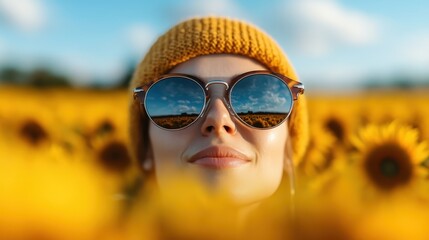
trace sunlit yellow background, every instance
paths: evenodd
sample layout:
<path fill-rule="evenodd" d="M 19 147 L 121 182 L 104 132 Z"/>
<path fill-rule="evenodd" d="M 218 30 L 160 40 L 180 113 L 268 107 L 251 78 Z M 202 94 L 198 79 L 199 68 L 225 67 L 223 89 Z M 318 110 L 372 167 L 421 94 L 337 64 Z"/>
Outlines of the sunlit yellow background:
<path fill-rule="evenodd" d="M 224 221 L 229 212 L 221 208 L 195 206 L 192 202 L 176 200 L 180 196 L 194 190 L 192 182 L 172 186 L 173 204 L 159 205 L 158 200 L 137 197 L 148 190 L 141 188 L 141 172 L 130 157 L 128 145 L 127 111 L 129 94 L 126 89 L 102 90 L 60 88 L 45 88 L 39 89 L 11 86 L 3 86 L 0 90 L 0 173 L 1 177 L 0 208 L 0 236 L 5 239 L 16 238 L 32 239 L 39 236 L 56 239 L 157 239 L 172 236 L 196 236 L 234 239 L 234 229 Z M 429 219 L 429 185 L 427 162 L 429 155 L 427 143 L 429 136 L 427 103 L 429 99 L 427 90 L 374 90 L 362 92 L 339 93 L 311 92 L 307 94 L 310 114 L 311 138 L 308 152 L 296 168 L 297 182 L 297 193 L 295 201 L 302 231 L 296 233 L 296 226 L 285 219 L 279 220 L 275 208 L 258 215 L 247 237 L 268 236 L 273 239 L 282 239 L 285 235 L 307 239 L 333 238 L 350 239 L 426 239 L 426 224 Z M 200 226 L 202 212 L 211 212 L 215 216 L 205 226 Z M 267 227 L 267 215 L 276 227 Z M 285 202 L 279 204 L 279 209 L 289 204 L 285 195 Z M 213 230 L 212 226 L 223 227 L 221 232 Z M 158 219 L 169 222 L 167 228 Z"/>
<path fill-rule="evenodd" d="M 0 0 L 0 239 L 285 239 L 428 239 L 427 228 L 429 221 L 429 70 L 428 0 L 399 1 L 304 0 L 242 1 L 225 0 L 143 1 L 71 1 L 33 0 Z M 224 206 L 222 196 L 216 196 L 210 204 L 201 204 L 189 199 L 190 193 L 204 194 L 204 190 L 190 179 L 173 182 L 168 197 L 161 202 L 151 184 L 143 184 L 145 177 L 130 155 L 128 135 L 128 99 L 127 84 L 136 65 L 156 38 L 174 24 L 186 18 L 203 15 L 219 15 L 242 19 L 261 27 L 276 40 L 291 60 L 301 80 L 305 84 L 310 120 L 310 143 L 304 158 L 295 166 L 296 190 L 294 198 L 280 194 L 279 199 L 251 215 L 245 225 L 237 226 L 231 210 Z"/>

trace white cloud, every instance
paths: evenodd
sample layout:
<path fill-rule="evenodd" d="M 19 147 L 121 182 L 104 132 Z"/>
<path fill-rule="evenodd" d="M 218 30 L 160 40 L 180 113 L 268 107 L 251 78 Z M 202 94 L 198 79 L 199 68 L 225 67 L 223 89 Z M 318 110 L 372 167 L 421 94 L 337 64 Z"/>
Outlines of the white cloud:
<path fill-rule="evenodd" d="M 87 86 L 95 83 L 99 84 L 103 84 L 107 86 L 116 84 L 124 72 L 124 66 L 117 61 L 110 62 L 101 64 L 94 64 L 94 60 L 83 55 L 77 54 L 66 54 L 57 58 L 62 59 L 57 63 L 59 66 L 67 76 L 70 76 L 74 84 L 78 86 Z"/>
<path fill-rule="evenodd" d="M 349 45 L 354 46 L 365 45 L 373 42 L 378 38 L 380 26 L 377 20 L 358 11 L 341 6 L 336 0 L 294 0 L 286 5 L 286 12 L 282 13 L 283 22 L 285 23 L 285 28 L 288 28 L 294 42 L 300 51 L 312 55 L 322 55 L 328 53 L 336 47 L 343 45 Z"/>
<path fill-rule="evenodd" d="M 184 104 L 188 104 L 191 102 L 188 100 L 178 100 L 177 102 L 184 105 Z"/>
<path fill-rule="evenodd" d="M 157 36 L 158 36 L 154 29 L 148 25 L 140 24 L 134 24 L 127 29 L 126 32 L 127 39 L 133 49 L 133 51 L 136 51 L 138 55 L 142 55 L 147 51 L 151 44 L 155 41 Z"/>
<path fill-rule="evenodd" d="M 362 66 L 354 64 L 346 63 L 338 63 L 331 67 L 324 65 L 319 68 L 303 70 L 300 79 L 304 82 L 306 87 L 318 89 L 332 90 L 343 89 L 351 89 L 356 87 L 356 85 L 362 84 L 362 80 L 367 77 L 368 71 Z"/>
<path fill-rule="evenodd" d="M 178 110 L 175 111 L 178 113 L 192 113 L 197 112 L 197 110 L 195 106 L 181 105 L 179 105 L 174 107 Z"/>
<path fill-rule="evenodd" d="M 286 99 L 280 96 L 279 97 L 279 93 L 275 93 L 271 91 L 266 91 L 264 94 L 264 101 L 272 104 L 276 106 L 278 106 L 283 105 L 286 101 Z"/>
<path fill-rule="evenodd" d="M 427 66 L 429 66 L 429 32 L 420 32 L 422 33 L 411 34 L 400 47 L 398 56 L 400 56 L 401 63 L 417 67 L 423 67 L 427 69 Z"/>
<path fill-rule="evenodd" d="M 0 61 L 2 58 L 3 54 L 6 50 L 6 44 L 0 37 Z"/>
<path fill-rule="evenodd" d="M 173 7 L 167 10 L 175 17 L 180 20 L 186 19 L 191 17 L 200 16 L 212 15 L 221 16 L 227 16 L 237 18 L 243 18 L 244 14 L 237 5 L 231 0 L 211 0 L 207 1 L 195 0 L 186 0 L 188 1 L 183 1 L 176 5 L 167 7 Z"/>
<path fill-rule="evenodd" d="M 33 32 L 38 30 L 43 27 L 47 20 L 47 11 L 46 7 L 41 0 L 0 0 L 0 14 L 1 20 L 8 24 L 16 27 L 22 31 L 27 32 Z"/>
<path fill-rule="evenodd" d="M 204 14 L 223 14 L 234 13 L 237 11 L 237 7 L 234 5 L 232 1 L 228 0 L 207 1 L 202 1 L 196 0 L 198 1 L 194 1 L 193 7 L 191 8 L 195 13 Z"/>

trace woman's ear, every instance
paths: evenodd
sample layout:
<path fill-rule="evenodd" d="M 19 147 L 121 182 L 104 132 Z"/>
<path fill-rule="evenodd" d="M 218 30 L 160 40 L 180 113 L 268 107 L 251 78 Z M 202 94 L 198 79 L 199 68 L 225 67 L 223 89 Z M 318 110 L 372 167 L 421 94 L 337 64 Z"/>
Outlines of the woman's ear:
<path fill-rule="evenodd" d="M 151 171 L 153 168 L 153 160 L 151 159 L 145 159 L 142 164 L 143 169 L 146 171 Z"/>
<path fill-rule="evenodd" d="M 143 160 L 142 162 L 142 166 L 143 170 L 147 172 L 151 172 L 154 168 L 154 161 L 152 147 L 150 146 L 148 146 Z"/>

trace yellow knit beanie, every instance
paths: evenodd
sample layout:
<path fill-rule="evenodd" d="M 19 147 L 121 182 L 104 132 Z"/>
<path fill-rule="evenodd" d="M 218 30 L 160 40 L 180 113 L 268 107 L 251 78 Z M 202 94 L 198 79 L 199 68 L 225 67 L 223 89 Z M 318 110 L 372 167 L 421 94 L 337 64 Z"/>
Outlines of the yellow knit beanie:
<path fill-rule="evenodd" d="M 218 17 L 205 17 L 201 18 L 195 18 L 179 23 L 157 39 L 135 71 L 130 86 L 131 95 L 130 116 L 130 131 L 132 156 L 141 162 L 145 155 L 145 151 L 149 143 L 148 134 L 148 120 L 146 116 L 140 116 L 138 104 L 132 100 L 132 90 L 136 87 L 155 80 L 161 75 L 166 73 L 179 64 L 197 56 L 212 54 L 239 54 L 256 60 L 272 71 L 286 76 L 294 80 L 298 80 L 292 66 L 287 57 L 273 39 L 256 27 L 241 21 Z M 289 133 L 292 143 L 293 159 L 296 166 L 304 154 L 309 139 L 307 110 L 305 98 L 302 94 L 294 104 L 294 108 L 288 121 Z"/>

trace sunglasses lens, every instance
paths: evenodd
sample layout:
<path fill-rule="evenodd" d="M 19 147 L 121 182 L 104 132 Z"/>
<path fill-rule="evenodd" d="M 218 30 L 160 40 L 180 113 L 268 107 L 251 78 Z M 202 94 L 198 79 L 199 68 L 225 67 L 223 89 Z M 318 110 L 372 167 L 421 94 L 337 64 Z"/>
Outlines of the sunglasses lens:
<path fill-rule="evenodd" d="M 159 81 L 154 84 L 148 89 L 145 100 L 145 107 L 148 115 L 154 123 L 163 128 L 170 129 L 178 129 L 186 127 L 195 121 L 200 114 L 204 106 L 205 97 L 204 96 L 204 92 L 202 88 L 197 82 L 187 78 L 181 77 L 169 77 L 171 78 L 166 78 Z"/>
<path fill-rule="evenodd" d="M 292 107 L 293 98 L 290 90 L 284 81 L 272 75 L 266 74 L 256 74 L 243 78 L 234 85 L 230 96 L 232 107 L 240 119 L 250 126 L 257 128 L 269 128 L 274 127 L 282 123 L 287 118 Z"/>

